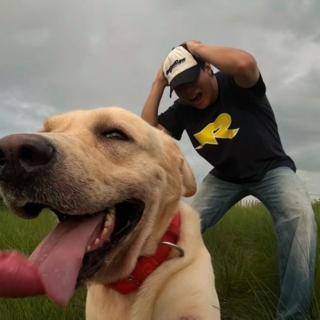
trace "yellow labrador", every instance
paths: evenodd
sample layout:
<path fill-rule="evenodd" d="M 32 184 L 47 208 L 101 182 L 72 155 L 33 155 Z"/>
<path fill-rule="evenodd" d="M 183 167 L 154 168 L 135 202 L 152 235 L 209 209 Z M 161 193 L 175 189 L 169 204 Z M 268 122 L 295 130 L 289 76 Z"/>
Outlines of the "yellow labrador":
<path fill-rule="evenodd" d="M 28 259 L 16 252 L 0 252 L 0 297 L 21 297 L 45 294 L 55 303 L 66 306 L 76 287 L 83 284 L 87 286 L 86 315 L 87 320 L 209 320 L 220 319 L 220 312 L 210 254 L 204 245 L 200 231 L 200 221 L 198 213 L 181 200 L 182 196 L 191 197 L 197 189 L 194 177 L 182 153 L 172 138 L 149 125 L 137 116 L 119 107 L 109 107 L 86 111 L 74 111 L 48 118 L 39 133 L 10 135 L 0 139 L 0 192 L 7 206 L 16 214 L 24 218 L 36 218 L 44 207 L 51 209 L 59 219 L 57 226 L 39 245 Z"/>

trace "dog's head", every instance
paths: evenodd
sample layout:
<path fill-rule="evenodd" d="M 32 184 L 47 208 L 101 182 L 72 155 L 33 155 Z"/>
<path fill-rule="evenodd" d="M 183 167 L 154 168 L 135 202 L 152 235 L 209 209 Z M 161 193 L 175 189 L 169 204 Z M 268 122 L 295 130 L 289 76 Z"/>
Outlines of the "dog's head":
<path fill-rule="evenodd" d="M 154 250 L 158 240 L 172 219 L 181 196 L 192 196 L 196 190 L 195 179 L 182 153 L 172 138 L 148 124 L 137 116 L 121 108 L 110 107 L 87 111 L 74 111 L 48 118 L 39 132 L 35 134 L 19 134 L 7 136 L 0 140 L 0 192 L 7 206 L 16 214 L 24 218 L 36 218 L 43 208 L 49 208 L 56 214 L 60 222 L 55 229 L 32 254 L 30 259 L 36 262 L 46 273 L 45 286 L 57 287 L 56 295 L 61 294 L 63 286 L 58 284 L 59 280 L 53 273 L 64 273 L 66 282 L 71 281 L 71 287 L 89 279 L 99 282 L 112 282 L 127 276 L 133 268 L 139 255 Z"/>

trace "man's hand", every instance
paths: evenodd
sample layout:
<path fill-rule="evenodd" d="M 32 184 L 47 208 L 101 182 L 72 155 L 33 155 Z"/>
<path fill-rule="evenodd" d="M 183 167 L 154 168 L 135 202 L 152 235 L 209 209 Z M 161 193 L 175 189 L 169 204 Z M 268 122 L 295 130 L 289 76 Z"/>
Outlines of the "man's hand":
<path fill-rule="evenodd" d="M 164 75 L 163 70 L 163 66 L 164 62 L 162 62 L 158 71 L 157 74 L 155 81 L 156 82 L 160 84 L 160 85 L 164 87 L 168 86 L 168 84 L 167 80 Z"/>
<path fill-rule="evenodd" d="M 198 46 L 203 44 L 200 41 L 196 40 L 190 40 L 183 42 L 187 47 L 190 53 L 195 56 L 195 57 L 200 58 L 199 53 L 198 55 L 197 48 L 200 47 Z"/>

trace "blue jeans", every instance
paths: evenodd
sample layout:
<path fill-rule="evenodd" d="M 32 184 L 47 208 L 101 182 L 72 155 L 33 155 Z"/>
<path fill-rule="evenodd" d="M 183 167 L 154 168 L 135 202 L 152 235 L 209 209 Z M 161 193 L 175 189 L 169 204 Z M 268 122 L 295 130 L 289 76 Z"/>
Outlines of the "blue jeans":
<path fill-rule="evenodd" d="M 310 198 L 305 187 L 295 172 L 287 167 L 280 167 L 269 171 L 261 181 L 256 183 L 236 184 L 223 181 L 210 174 L 207 175 L 199 186 L 196 194 L 191 201 L 191 205 L 200 213 L 202 233 L 219 221 L 230 208 L 247 195 L 252 195 L 259 199 L 268 209 L 272 216 L 275 227 L 277 238 L 281 293 L 277 311 L 277 319 L 286 320 L 292 319 L 296 320 L 305 319 L 305 314 L 309 311 L 312 296 L 316 254 L 317 228 Z"/>

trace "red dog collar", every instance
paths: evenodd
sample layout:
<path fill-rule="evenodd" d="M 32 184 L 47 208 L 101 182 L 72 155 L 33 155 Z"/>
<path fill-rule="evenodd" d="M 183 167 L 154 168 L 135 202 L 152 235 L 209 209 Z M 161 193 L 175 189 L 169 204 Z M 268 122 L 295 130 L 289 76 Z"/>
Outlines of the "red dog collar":
<path fill-rule="evenodd" d="M 147 277 L 159 266 L 166 260 L 171 250 L 170 246 L 163 245 L 160 243 L 158 246 L 157 251 L 153 255 L 148 257 L 144 256 L 139 257 L 135 268 L 129 277 L 125 279 L 117 281 L 117 282 L 105 285 L 106 287 L 110 287 L 114 290 L 122 294 L 127 294 L 139 288 Z M 180 213 L 178 212 L 173 219 L 170 224 L 166 232 L 162 238 L 161 237 L 161 242 L 169 242 L 175 244 L 176 244 L 179 238 L 180 232 Z"/>

